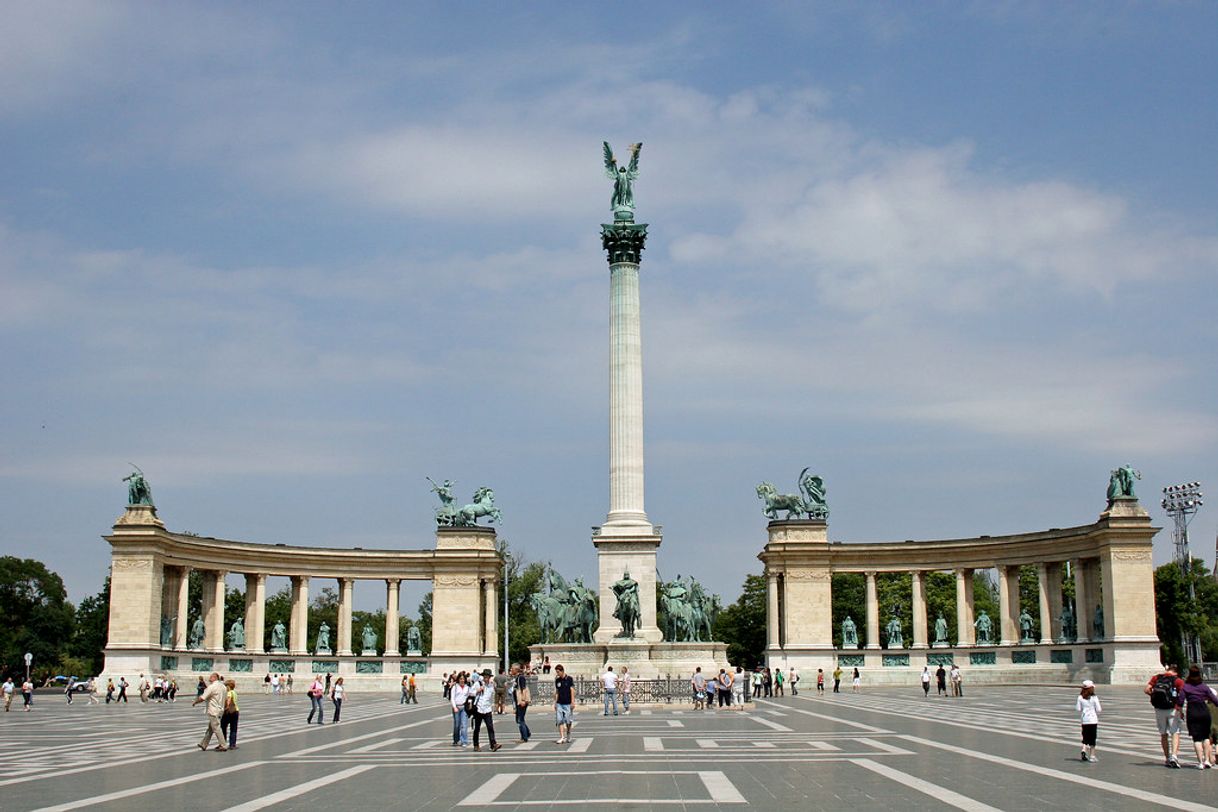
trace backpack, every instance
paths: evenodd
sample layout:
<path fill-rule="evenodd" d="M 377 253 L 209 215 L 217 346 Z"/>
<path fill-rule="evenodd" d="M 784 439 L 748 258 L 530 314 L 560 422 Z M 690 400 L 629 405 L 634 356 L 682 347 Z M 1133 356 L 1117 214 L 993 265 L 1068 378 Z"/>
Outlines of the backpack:
<path fill-rule="evenodd" d="M 1175 707 L 1178 694 L 1176 684 L 1177 676 L 1164 673 L 1155 678 L 1150 695 L 1150 702 L 1155 708 L 1168 709 Z"/>

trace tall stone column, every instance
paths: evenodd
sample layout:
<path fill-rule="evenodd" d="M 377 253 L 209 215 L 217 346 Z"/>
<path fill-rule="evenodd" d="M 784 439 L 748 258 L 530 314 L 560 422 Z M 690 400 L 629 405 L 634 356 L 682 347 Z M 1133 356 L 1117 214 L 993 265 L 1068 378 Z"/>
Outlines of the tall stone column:
<path fill-rule="evenodd" d="M 1061 619 L 1060 614 L 1063 608 L 1063 577 L 1062 564 L 1058 562 L 1051 562 L 1045 565 L 1047 576 L 1047 596 L 1050 609 L 1049 624 L 1049 643 L 1060 641 L 1062 637 Z M 1042 640 L 1045 633 L 1042 629 Z"/>
<path fill-rule="evenodd" d="M 975 644 L 975 633 L 973 609 L 973 569 L 957 569 L 955 572 L 956 578 L 957 622 L 957 646 L 971 646 Z"/>
<path fill-rule="evenodd" d="M 915 570 L 912 574 L 912 622 L 913 648 L 920 649 L 927 647 L 927 615 L 925 593 L 925 572 Z"/>
<path fill-rule="evenodd" d="M 352 639 L 353 630 L 352 625 L 353 579 L 343 577 L 339 582 L 339 593 L 337 641 L 337 656 L 353 656 Z"/>
<path fill-rule="evenodd" d="M 1038 604 L 1040 624 L 1040 635 L 1039 644 L 1047 645 L 1052 643 L 1052 635 L 1053 613 L 1050 598 L 1050 583 L 1049 566 L 1043 563 L 1038 566 Z"/>
<path fill-rule="evenodd" d="M 776 650 L 780 649 L 779 624 L 778 574 L 773 572 L 767 574 L 767 649 Z"/>
<path fill-rule="evenodd" d="M 483 582 L 484 633 L 483 637 L 484 645 L 484 654 L 493 657 L 497 656 L 497 599 L 496 578 L 487 578 Z"/>
<path fill-rule="evenodd" d="M 597 643 L 611 642 L 621 631 L 612 616 L 616 601 L 610 586 L 628 573 L 639 585 L 640 620 L 634 636 L 652 643 L 664 639 L 656 621 L 656 550 L 663 539 L 650 522 L 644 509 L 644 471 L 641 315 L 639 288 L 640 261 L 647 235 L 647 225 L 617 219 L 613 224 L 602 224 L 602 245 L 607 252 L 610 274 L 609 510 L 604 524 L 594 530 L 593 542 L 598 554 L 600 624 L 593 637 Z"/>
<path fill-rule="evenodd" d="M 177 582 L 177 619 L 175 628 L 174 645 L 176 649 L 183 650 L 187 648 L 189 625 L 189 568 L 183 566 L 180 570 L 180 576 Z"/>
<path fill-rule="evenodd" d="M 308 627 L 308 610 L 309 576 L 291 576 L 291 613 L 289 650 L 292 655 L 305 655 L 309 654 L 307 637 Z"/>
<path fill-rule="evenodd" d="M 386 579 L 385 644 L 384 656 L 391 657 L 399 656 L 399 591 L 400 579 Z"/>
<path fill-rule="evenodd" d="M 1072 564 L 1075 588 L 1075 611 L 1077 631 L 1076 643 L 1085 643 L 1089 641 L 1089 633 L 1091 628 L 1086 607 L 1092 604 L 1087 589 L 1086 563 L 1084 559 L 1075 559 Z"/>
<path fill-rule="evenodd" d="M 1087 608 L 1084 614 L 1087 627 L 1088 635 L 1092 642 L 1102 639 L 1096 635 L 1093 624 L 1097 605 L 1103 605 L 1104 601 L 1101 583 L 1101 562 L 1097 559 L 1088 559 L 1083 570 L 1088 600 Z M 1105 627 L 1105 636 L 1109 636 L 1111 632 Z"/>
<path fill-rule="evenodd" d="M 204 649 L 215 652 L 222 652 L 225 648 L 224 610 L 225 606 L 225 571 L 205 571 L 203 587 L 203 610 L 205 629 Z"/>
<path fill-rule="evenodd" d="M 1015 618 L 1015 610 L 1018 606 L 1018 589 L 1013 587 L 1012 571 L 1018 577 L 1018 568 L 1006 565 L 1000 565 L 996 567 L 999 584 L 1000 645 L 1006 646 L 1015 645 L 1018 640 L 1018 630 Z"/>
<path fill-rule="evenodd" d="M 878 595 L 876 577 L 876 572 L 868 570 L 865 574 L 866 582 L 866 625 L 867 637 L 865 648 L 870 649 L 877 649 L 881 648 L 879 632 L 879 616 Z"/>
<path fill-rule="evenodd" d="M 267 575 L 263 573 L 246 573 L 245 578 L 245 594 L 246 600 L 244 625 L 246 630 L 246 649 L 251 653 L 263 653 L 265 646 L 265 592 Z"/>

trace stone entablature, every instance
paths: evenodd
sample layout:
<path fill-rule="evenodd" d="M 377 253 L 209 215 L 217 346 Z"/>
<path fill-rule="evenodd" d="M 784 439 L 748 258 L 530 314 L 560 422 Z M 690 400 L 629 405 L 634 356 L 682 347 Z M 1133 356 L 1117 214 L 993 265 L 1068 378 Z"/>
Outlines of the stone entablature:
<path fill-rule="evenodd" d="M 987 646 L 1002 649 L 1029 645 L 1090 647 L 1091 662 L 1079 655 L 1078 662 L 1091 678 L 1114 682 L 1144 680 L 1143 671 L 1157 667 L 1159 642 L 1156 634 L 1151 543 L 1159 528 L 1151 526 L 1149 516 L 1133 499 L 1118 499 L 1092 524 L 1040 532 L 950 540 L 861 543 L 829 542 L 826 521 L 772 521 L 768 527 L 768 542 L 759 557 L 764 562 L 767 581 L 767 657 L 772 663 L 830 670 L 835 660 L 832 621 L 832 574 L 852 572 L 866 575 L 865 625 L 860 624 L 858 656 L 866 656 L 869 666 L 882 645 L 880 631 L 882 608 L 878 605 L 876 575 L 887 572 L 909 572 L 912 576 L 912 628 L 902 646 L 884 650 L 923 659 L 932 645 L 928 632 L 925 580 L 927 572 L 948 571 L 956 574 L 956 649 L 978 648 L 973 602 L 972 571 L 994 569 L 998 575 L 999 613 L 993 620 L 993 638 Z M 1019 627 L 1019 571 L 1025 564 L 1037 567 L 1039 639 L 1023 639 Z M 1061 627 L 1063 566 L 1069 564 L 1074 586 L 1077 634 L 1067 640 Z M 1035 656 L 1031 651 L 1018 657 L 1004 655 L 997 661 L 1015 669 L 1031 666 Z M 1095 606 L 1102 607 L 1103 635 L 1097 639 L 1091 623 Z M 999 669 L 998 679 L 1025 679 Z M 1035 661 L 1044 672 L 1044 650 Z"/>

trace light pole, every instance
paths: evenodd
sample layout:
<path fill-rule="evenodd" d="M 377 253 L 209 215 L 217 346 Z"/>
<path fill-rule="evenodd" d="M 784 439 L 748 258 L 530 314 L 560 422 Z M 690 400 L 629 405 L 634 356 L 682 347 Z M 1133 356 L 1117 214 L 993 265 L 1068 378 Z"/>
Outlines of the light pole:
<path fill-rule="evenodd" d="M 24 661 L 26 668 L 26 677 L 25 681 L 29 683 L 30 673 L 30 669 L 33 657 L 31 653 L 28 652 L 24 654 Z"/>
<path fill-rule="evenodd" d="M 504 640 L 503 665 L 505 673 L 509 673 L 511 668 L 509 658 L 510 658 L 509 649 L 510 638 L 509 625 L 509 591 L 510 579 L 509 555 L 505 553 L 504 558 L 504 579 L 503 592 L 504 596 L 503 611 L 503 628 Z"/>
<path fill-rule="evenodd" d="M 1191 558 L 1188 539 L 1188 525 L 1203 502 L 1199 481 L 1169 486 L 1163 489 L 1164 496 L 1161 505 L 1167 514 L 1173 518 L 1175 526 L 1173 533 L 1176 561 L 1188 583 L 1190 602 L 1194 604 L 1196 600 L 1195 587 L 1191 573 Z M 1196 634 L 1182 630 L 1182 643 L 1185 655 L 1191 663 L 1201 665 L 1200 640 Z"/>

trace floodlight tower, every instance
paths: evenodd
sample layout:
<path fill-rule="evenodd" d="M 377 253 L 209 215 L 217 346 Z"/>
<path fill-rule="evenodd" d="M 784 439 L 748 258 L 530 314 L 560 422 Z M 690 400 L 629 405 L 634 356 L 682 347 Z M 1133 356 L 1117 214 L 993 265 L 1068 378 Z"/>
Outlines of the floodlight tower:
<path fill-rule="evenodd" d="M 1190 601 L 1196 602 L 1195 586 L 1191 574 L 1191 557 L 1188 538 L 1188 526 L 1196 512 L 1203 503 L 1199 481 L 1169 486 L 1163 489 L 1164 496 L 1161 505 L 1167 514 L 1172 517 L 1175 526 L 1173 532 L 1176 560 L 1189 586 Z M 1198 635 L 1183 632 L 1183 645 L 1185 654 L 1191 663 L 1200 664 L 1202 660 Z"/>

